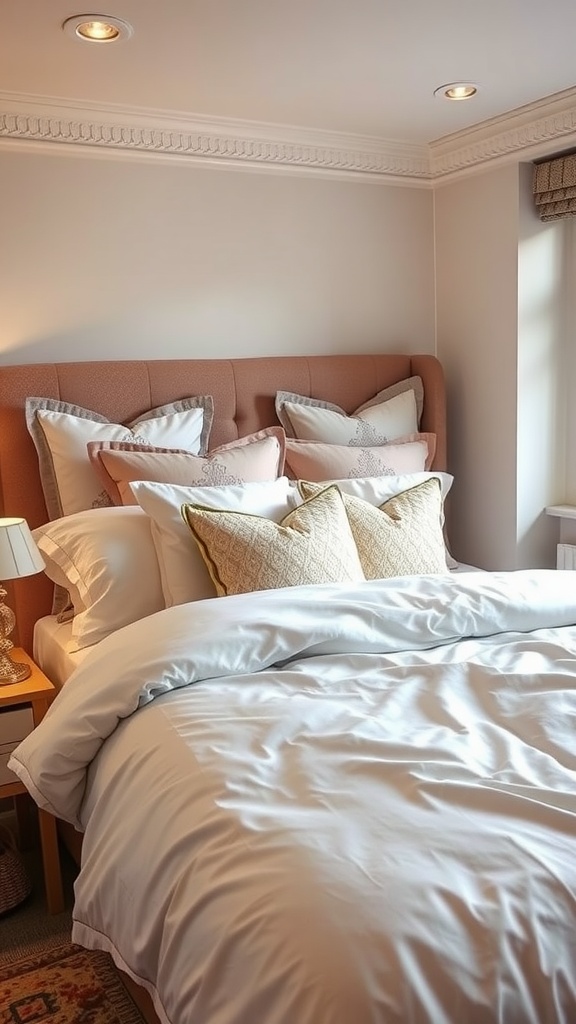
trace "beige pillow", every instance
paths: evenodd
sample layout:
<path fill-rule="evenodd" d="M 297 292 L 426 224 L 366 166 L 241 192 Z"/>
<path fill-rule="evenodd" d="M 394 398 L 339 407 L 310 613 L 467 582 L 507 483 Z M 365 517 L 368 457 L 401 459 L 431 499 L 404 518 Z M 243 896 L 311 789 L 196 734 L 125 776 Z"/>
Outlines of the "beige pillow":
<path fill-rule="evenodd" d="M 127 505 L 137 503 L 129 483 L 140 480 L 191 486 L 220 486 L 273 480 L 282 475 L 285 455 L 285 435 L 282 428 L 272 426 L 214 449 L 203 457 L 178 449 L 161 448 L 119 441 L 94 441 L 87 445 L 88 456 L 94 469 L 114 503 Z"/>
<path fill-rule="evenodd" d="M 152 536 L 160 569 L 164 599 L 167 607 L 218 596 L 197 543 L 191 542 L 189 528 L 181 513 L 182 505 L 187 504 L 221 510 L 247 513 L 279 523 L 303 500 L 297 490 L 285 476 L 272 481 L 223 486 L 199 486 L 195 487 L 140 481 L 132 483 L 130 487 L 138 503 L 150 519 Z"/>
<path fill-rule="evenodd" d="M 443 500 L 441 480 L 433 477 L 391 498 L 378 507 L 353 495 L 343 494 L 343 500 L 366 580 L 418 574 L 448 574 L 442 524 Z M 299 488 L 305 500 L 322 491 L 323 485 L 300 481 Z"/>
<path fill-rule="evenodd" d="M 429 469 L 435 450 L 436 434 L 415 434 L 383 446 L 359 447 L 286 439 L 286 464 L 290 475 L 297 479 L 304 479 L 318 482 L 342 478 L 390 476 L 420 472 Z"/>
<path fill-rule="evenodd" d="M 199 547 L 219 596 L 307 584 L 360 581 L 365 579 L 340 492 L 336 486 L 330 486 L 290 512 L 279 524 L 261 517 L 243 513 L 210 509 L 188 504 L 182 505 L 182 516 L 188 524 Z"/>

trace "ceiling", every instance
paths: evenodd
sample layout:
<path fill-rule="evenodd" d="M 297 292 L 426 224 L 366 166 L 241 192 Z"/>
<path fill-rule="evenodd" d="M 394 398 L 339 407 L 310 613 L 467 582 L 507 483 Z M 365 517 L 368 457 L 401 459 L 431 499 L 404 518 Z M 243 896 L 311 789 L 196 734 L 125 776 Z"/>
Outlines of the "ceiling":
<path fill-rule="evenodd" d="M 0 43 L 0 95 L 6 108 L 7 97 L 49 98 L 54 101 L 112 109 L 144 110 L 168 116 L 200 117 L 343 134 L 421 147 L 576 86 L 576 3 L 572 0 L 477 0 L 402 0 L 289 0 L 105 0 L 99 13 L 127 20 L 134 28 L 131 39 L 114 44 L 89 44 L 67 36 L 60 27 L 67 17 L 85 13 L 85 7 L 61 0 L 2 0 Z M 452 102 L 434 97 L 435 88 L 461 79 L 478 84 L 478 95 L 470 101 Z"/>

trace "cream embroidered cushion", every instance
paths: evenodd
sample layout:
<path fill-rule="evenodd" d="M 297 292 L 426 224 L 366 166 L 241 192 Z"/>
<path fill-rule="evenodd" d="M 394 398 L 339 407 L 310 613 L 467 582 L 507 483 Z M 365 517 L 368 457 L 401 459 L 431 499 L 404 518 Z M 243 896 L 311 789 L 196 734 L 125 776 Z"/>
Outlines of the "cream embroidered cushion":
<path fill-rule="evenodd" d="M 331 486 L 323 490 L 288 514 L 279 524 L 257 516 L 184 505 L 182 514 L 199 546 L 219 596 L 308 584 L 361 581 L 365 578 L 340 492 L 337 487 Z"/>
<path fill-rule="evenodd" d="M 432 454 L 435 449 L 435 434 L 416 434 L 417 440 L 401 440 L 386 445 L 370 447 L 356 447 L 296 440 L 288 438 L 286 442 L 286 464 L 293 478 L 319 482 L 332 479 L 362 477 L 387 476 L 420 472 L 428 469 L 431 463 L 429 439 L 433 439 Z"/>
<path fill-rule="evenodd" d="M 96 473 L 100 478 L 113 503 L 127 505 L 137 503 L 129 483 L 140 480 L 192 486 L 217 485 L 236 485 L 248 482 L 269 481 L 281 476 L 284 468 L 285 438 L 283 427 L 269 427 L 212 450 L 203 457 L 181 450 L 154 447 L 114 441 L 94 441 L 87 445 L 88 456 Z"/>
<path fill-rule="evenodd" d="M 366 579 L 374 579 L 417 574 L 448 574 L 442 525 L 443 499 L 441 481 L 435 477 L 431 478 L 391 498 L 378 507 L 353 495 L 343 494 L 343 500 Z M 322 485 L 300 481 L 299 488 L 305 499 L 316 493 L 322 493 Z"/>
<path fill-rule="evenodd" d="M 289 512 L 301 503 L 302 499 L 296 487 L 285 476 L 272 481 L 251 483 L 241 485 L 192 487 L 136 480 L 130 487 L 138 503 L 149 517 L 160 570 L 165 604 L 169 607 L 187 602 L 216 597 L 215 587 L 197 544 L 191 541 L 189 529 L 181 513 L 182 504 L 188 504 L 229 511 L 248 513 L 280 523 Z"/>
<path fill-rule="evenodd" d="M 437 471 L 405 474 L 396 476 L 388 475 L 373 477 L 344 479 L 340 478 L 328 479 L 318 483 L 313 483 L 303 480 L 296 481 L 299 491 L 303 499 L 311 496 L 329 484 L 336 484 L 344 495 L 350 495 L 368 502 L 374 506 L 380 507 L 388 500 L 431 478 L 437 478 L 441 486 L 442 498 L 442 508 L 440 523 L 444 538 L 446 562 L 448 569 L 454 569 L 458 564 L 451 556 L 448 546 L 445 529 L 444 503 L 454 479 L 452 475 Z"/>
<path fill-rule="evenodd" d="M 384 444 L 401 436 L 418 431 L 423 407 L 423 385 L 420 377 L 414 376 L 380 391 L 375 397 L 361 406 L 350 416 L 336 404 L 283 391 L 276 393 L 276 409 L 277 415 L 288 436 L 303 440 L 320 441 L 331 444 L 359 446 L 365 447 Z"/>

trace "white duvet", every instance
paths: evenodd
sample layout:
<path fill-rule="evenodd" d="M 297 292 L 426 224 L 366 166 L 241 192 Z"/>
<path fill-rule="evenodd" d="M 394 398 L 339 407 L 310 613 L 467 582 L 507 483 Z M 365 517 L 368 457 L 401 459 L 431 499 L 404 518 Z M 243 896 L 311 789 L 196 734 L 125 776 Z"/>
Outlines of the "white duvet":
<path fill-rule="evenodd" d="M 41 806 L 85 829 L 82 867 L 77 881 L 73 939 L 91 948 L 104 948 L 153 994 L 159 1016 L 172 1024 L 572 1024 L 576 1019 L 576 611 L 576 574 L 545 571 L 410 578 L 353 585 L 305 587 L 218 599 L 175 607 L 127 627 L 98 645 L 61 692 L 42 724 L 17 749 L 10 763 Z"/>

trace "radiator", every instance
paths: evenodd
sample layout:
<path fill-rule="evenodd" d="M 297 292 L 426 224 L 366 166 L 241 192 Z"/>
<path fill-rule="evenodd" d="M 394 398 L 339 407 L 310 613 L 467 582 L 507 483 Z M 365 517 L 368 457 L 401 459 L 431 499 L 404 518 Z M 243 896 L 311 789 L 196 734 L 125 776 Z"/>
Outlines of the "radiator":
<path fill-rule="evenodd" d="M 559 543 L 557 546 L 557 569 L 576 570 L 576 545 Z"/>

